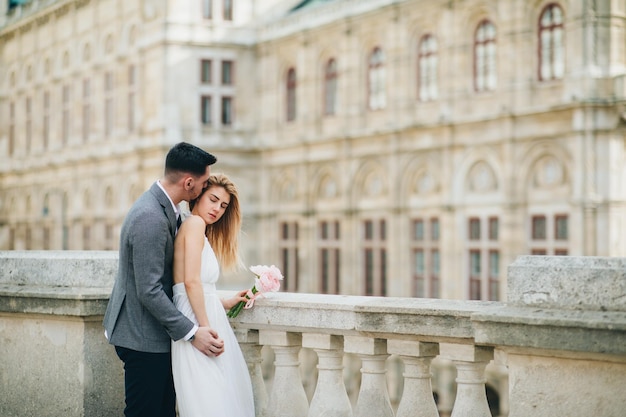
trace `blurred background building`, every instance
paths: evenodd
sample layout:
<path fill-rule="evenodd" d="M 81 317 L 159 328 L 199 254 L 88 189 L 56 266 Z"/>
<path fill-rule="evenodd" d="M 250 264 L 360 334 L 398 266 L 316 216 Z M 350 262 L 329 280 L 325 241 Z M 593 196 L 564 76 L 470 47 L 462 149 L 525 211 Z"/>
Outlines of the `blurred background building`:
<path fill-rule="evenodd" d="M 0 14 L 0 250 L 50 249 L 117 250 L 121 223 L 132 202 L 162 174 L 165 152 L 178 141 L 189 141 L 217 155 L 218 163 L 213 170 L 228 173 L 240 187 L 245 219 L 242 254 L 247 264 L 276 264 L 284 271 L 286 291 L 462 299 L 503 300 L 507 266 L 521 254 L 626 256 L 626 156 L 624 139 L 626 82 L 626 1 L 557 0 L 9 0 Z M 444 365 L 434 376 L 442 413 L 451 409 L 450 385 L 454 377 Z M 506 386 L 498 386 L 498 369 L 492 372 L 488 392 L 495 415 L 506 413 Z M 226 283 L 250 282 L 246 276 Z"/>
<path fill-rule="evenodd" d="M 626 50 L 626 1 L 428 0 L 9 0 L 0 17 L 0 249 L 116 250 L 121 222 L 132 202 L 162 174 L 164 155 L 173 144 L 183 139 L 205 148 L 219 157 L 214 170 L 231 174 L 241 189 L 244 211 L 243 255 L 247 264 L 274 263 L 283 269 L 287 291 L 496 300 L 505 297 L 505 268 L 518 254 L 626 256 L 626 171 L 624 141 Z"/>

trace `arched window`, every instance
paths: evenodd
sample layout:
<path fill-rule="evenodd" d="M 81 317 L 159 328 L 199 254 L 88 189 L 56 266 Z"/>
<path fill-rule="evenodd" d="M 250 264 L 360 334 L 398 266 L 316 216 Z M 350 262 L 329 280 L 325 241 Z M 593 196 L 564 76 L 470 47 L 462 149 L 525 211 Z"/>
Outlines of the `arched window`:
<path fill-rule="evenodd" d="M 291 121 L 295 120 L 296 116 L 296 89 L 297 85 L 296 80 L 296 72 L 294 68 L 290 68 L 287 73 L 286 86 L 286 117 L 287 121 Z"/>
<path fill-rule="evenodd" d="M 436 99 L 438 95 L 437 80 L 438 67 L 437 46 L 437 42 L 434 36 L 428 34 L 423 36 L 419 44 L 418 51 L 418 63 L 417 67 L 418 71 L 418 96 L 420 101 L 427 101 Z"/>
<path fill-rule="evenodd" d="M 332 115 L 336 114 L 336 107 L 337 85 L 337 65 L 335 59 L 331 58 L 327 63 L 325 68 L 324 91 L 324 115 Z"/>
<path fill-rule="evenodd" d="M 368 105 L 370 110 L 382 109 L 386 107 L 385 76 L 385 70 L 384 63 L 385 59 L 383 51 L 377 47 L 372 52 L 369 57 L 368 76 Z"/>
<path fill-rule="evenodd" d="M 564 30 L 562 9 L 556 4 L 550 4 L 544 8 L 539 20 L 539 66 L 538 71 L 540 80 L 545 80 L 562 79 L 564 72 L 564 43 L 563 38 Z"/>
<path fill-rule="evenodd" d="M 474 51 L 474 81 L 475 91 L 479 92 L 486 91 L 491 91 L 495 90 L 497 82 L 496 67 L 496 28 L 489 20 L 484 20 L 478 27 L 475 34 Z"/>

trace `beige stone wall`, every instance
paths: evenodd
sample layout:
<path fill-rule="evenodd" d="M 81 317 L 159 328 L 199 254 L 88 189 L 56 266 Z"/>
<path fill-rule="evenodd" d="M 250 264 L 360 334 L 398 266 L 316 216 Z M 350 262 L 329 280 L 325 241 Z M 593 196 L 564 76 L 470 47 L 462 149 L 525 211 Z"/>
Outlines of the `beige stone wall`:
<path fill-rule="evenodd" d="M 614 80 L 606 68 L 623 72 L 624 54 L 606 55 L 607 49 L 598 42 L 618 43 L 623 30 L 615 19 L 623 12 L 617 7 L 608 11 L 610 17 L 590 21 L 587 16 L 601 11 L 581 10 L 582 4 L 562 4 L 566 20 L 565 38 L 566 70 L 564 79 L 541 83 L 537 78 L 537 19 L 546 2 L 471 2 L 455 3 L 409 1 L 397 2 L 341 2 L 288 18 L 265 28 L 259 44 L 261 72 L 274 75 L 260 83 L 262 107 L 260 133 L 266 158 L 265 194 L 272 196 L 263 211 L 277 214 L 264 226 L 266 233 L 275 233 L 281 221 L 297 221 L 301 227 L 302 253 L 299 280 L 303 291 L 318 292 L 319 260 L 315 254 L 318 221 L 329 218 L 341 221 L 342 287 L 347 293 L 363 293 L 362 223 L 365 218 L 386 219 L 388 227 L 388 294 L 401 296 L 411 291 L 410 218 L 438 216 L 441 224 L 441 297 L 462 298 L 468 297 L 468 220 L 474 216 L 484 223 L 490 217 L 499 217 L 500 238 L 494 247 L 501 252 L 500 276 L 504 282 L 504 265 L 542 245 L 531 242 L 531 219 L 533 215 L 568 216 L 569 232 L 567 243 L 555 242 L 572 255 L 620 255 L 626 248 L 623 238 L 624 199 L 622 163 L 624 159 L 618 102 L 612 101 Z M 497 88 L 494 92 L 476 93 L 473 89 L 473 33 L 481 20 L 489 18 L 497 28 Z M 417 101 L 416 61 L 418 40 L 426 33 L 435 34 L 439 45 L 439 99 L 425 103 Z M 387 105 L 384 110 L 367 110 L 367 56 L 376 45 L 385 51 Z M 337 59 L 339 92 L 336 116 L 323 116 L 323 67 L 330 57 Z M 286 122 L 286 73 L 290 67 L 297 70 L 297 115 L 295 121 Z M 280 258 L 277 246 L 266 246 L 264 259 Z"/>

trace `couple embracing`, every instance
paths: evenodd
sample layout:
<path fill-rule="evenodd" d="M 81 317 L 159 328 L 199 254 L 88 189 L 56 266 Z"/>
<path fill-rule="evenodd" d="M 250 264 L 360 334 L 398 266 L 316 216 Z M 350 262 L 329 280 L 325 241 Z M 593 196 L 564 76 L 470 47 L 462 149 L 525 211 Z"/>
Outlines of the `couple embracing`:
<path fill-rule="evenodd" d="M 181 142 L 170 149 L 166 157 L 164 175 L 134 203 L 121 228 L 118 272 L 104 319 L 105 335 L 124 364 L 125 386 L 125 416 L 175 417 L 177 404 L 180 417 L 254 417 L 254 405 L 248 368 L 224 311 L 245 300 L 246 289 L 231 298 L 222 300 L 217 297 L 215 286 L 220 274 L 220 264 L 225 269 L 233 269 L 239 265 L 237 238 L 242 223 L 237 188 L 224 174 L 211 175 L 209 167 L 217 161 L 214 156 L 191 144 Z M 178 204 L 182 201 L 188 201 L 191 214 L 182 224 Z"/>

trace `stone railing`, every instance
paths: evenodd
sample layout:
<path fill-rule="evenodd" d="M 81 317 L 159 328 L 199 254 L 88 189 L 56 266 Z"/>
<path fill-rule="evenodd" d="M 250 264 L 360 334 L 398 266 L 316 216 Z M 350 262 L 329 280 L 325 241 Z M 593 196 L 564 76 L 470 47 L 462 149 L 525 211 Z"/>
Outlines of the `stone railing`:
<path fill-rule="evenodd" d="M 268 417 L 365 416 L 439 416 L 431 380 L 431 362 L 444 361 L 456 368 L 456 396 L 450 411 L 452 417 L 491 417 L 485 390 L 485 368 L 495 357 L 508 369 L 508 413 L 509 417 L 585 416 L 622 417 L 626 404 L 626 259 L 571 257 L 521 257 L 509 267 L 507 303 L 400 298 L 387 298 L 280 293 L 258 300 L 253 309 L 243 312 L 232 322 L 250 367 L 258 415 Z M 117 264 L 117 255 L 105 252 L 1 252 L 0 257 L 0 338 L 2 342 L 0 416 L 100 416 L 121 415 L 123 406 L 123 381 L 121 363 L 103 338 L 101 321 Z M 391 356 L 403 362 L 403 389 L 397 404 L 390 400 L 387 374 Z M 345 384 L 345 357 L 356 357 L 360 361 L 359 388 L 355 399 L 350 399 Z M 315 352 L 317 368 L 312 371 L 301 364 L 302 352 Z M 313 393 L 307 393 L 303 381 L 316 372 Z M 274 358 L 273 364 L 263 360 L 269 350 Z"/>

